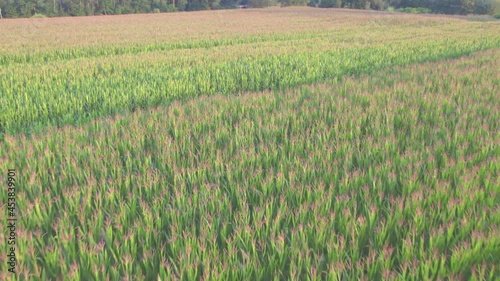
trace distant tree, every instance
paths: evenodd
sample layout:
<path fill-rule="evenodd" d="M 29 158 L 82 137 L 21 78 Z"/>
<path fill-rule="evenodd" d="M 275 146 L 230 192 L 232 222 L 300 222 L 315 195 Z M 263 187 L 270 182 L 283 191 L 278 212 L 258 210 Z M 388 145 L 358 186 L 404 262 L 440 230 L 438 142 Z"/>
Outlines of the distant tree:
<path fill-rule="evenodd" d="M 215 10 L 213 9 L 219 9 L 220 7 L 220 2 L 222 1 L 218 0 L 208 0 L 209 9 Z"/>
<path fill-rule="evenodd" d="M 221 0 L 220 3 L 221 8 L 227 8 L 225 9 L 232 8 L 236 8 L 240 2 L 241 1 L 235 0 Z"/>
<path fill-rule="evenodd" d="M 32 16 L 30 7 L 29 3 L 25 0 L 14 0 L 13 3 L 12 3 L 15 8 L 15 12 L 16 16 L 21 17 L 28 17 Z"/>
<path fill-rule="evenodd" d="M 248 6 L 254 8 L 260 8 L 272 6 L 276 5 L 276 2 L 273 0 L 249 0 L 248 2 Z"/>
<path fill-rule="evenodd" d="M 188 2 L 187 0 L 175 0 L 175 5 L 177 9 L 177 10 L 181 11 L 185 11 L 187 6 Z"/>
<path fill-rule="evenodd" d="M 19 16 L 16 9 L 15 4 L 13 0 L 0 0 L 0 8 L 2 11 L 2 16 L 8 18 L 14 18 Z"/>
<path fill-rule="evenodd" d="M 37 13 L 39 13 L 43 14 L 47 16 L 56 16 L 58 13 L 58 4 L 56 0 L 39 0 L 37 6 Z"/>
<path fill-rule="evenodd" d="M 320 1 L 318 0 L 310 0 L 307 5 L 311 7 L 319 7 Z"/>
<path fill-rule="evenodd" d="M 487 0 L 476 0 L 475 5 L 475 9 L 474 13 L 477 14 L 494 14 L 494 5 L 491 1 Z M 499 2 L 500 4 L 500 1 L 498 1 Z"/>
<path fill-rule="evenodd" d="M 370 9 L 377 10 L 384 10 L 389 6 L 387 1 L 383 0 L 368 0 L 368 1 L 370 5 Z"/>
<path fill-rule="evenodd" d="M 186 10 L 188 11 L 207 10 L 209 9 L 209 5 L 207 0 L 189 0 L 187 1 Z"/>
<path fill-rule="evenodd" d="M 475 8 L 475 0 L 461 0 L 461 6 L 460 13 L 463 14 L 471 14 L 474 12 Z"/>
<path fill-rule="evenodd" d="M 154 11 L 168 12 L 235 8 L 239 5 L 247 5 L 254 8 L 271 6 L 279 4 L 283 6 L 302 6 L 307 5 L 315 7 L 332 8 L 349 8 L 382 10 L 391 7 L 396 9 L 407 8 L 414 8 L 424 10 L 429 9 L 435 13 L 458 14 L 489 14 L 500 13 L 500 0 L 0 0 L 1 15 L 5 18 L 30 17 L 36 14 L 41 14 L 49 16 L 72 16 L 114 14 L 147 13 Z"/>
<path fill-rule="evenodd" d="M 106 15 L 110 14 L 114 14 L 115 6 L 115 2 L 112 0 L 99 0 L 98 2 L 96 14 L 102 14 Z"/>
<path fill-rule="evenodd" d="M 132 6 L 132 0 L 117 0 L 115 11 L 116 14 L 127 14 L 134 13 L 134 9 Z"/>
<path fill-rule="evenodd" d="M 154 12 L 167 12 L 168 7 L 167 6 L 167 1 L 165 0 L 152 0 L 151 8 L 152 8 Z"/>
<path fill-rule="evenodd" d="M 85 6 L 82 0 L 61 0 L 59 3 L 59 7 L 60 9 L 59 14 L 62 15 L 77 16 L 81 16 L 86 15 L 85 10 Z"/>
<path fill-rule="evenodd" d="M 320 0 L 319 7 L 326 8 L 341 8 L 342 6 L 342 0 Z"/>
<path fill-rule="evenodd" d="M 283 6 L 306 6 L 308 2 L 308 0 L 278 0 L 279 3 Z"/>
<path fill-rule="evenodd" d="M 131 5 L 135 13 L 148 13 L 152 12 L 150 0 L 133 0 L 131 3 Z"/>

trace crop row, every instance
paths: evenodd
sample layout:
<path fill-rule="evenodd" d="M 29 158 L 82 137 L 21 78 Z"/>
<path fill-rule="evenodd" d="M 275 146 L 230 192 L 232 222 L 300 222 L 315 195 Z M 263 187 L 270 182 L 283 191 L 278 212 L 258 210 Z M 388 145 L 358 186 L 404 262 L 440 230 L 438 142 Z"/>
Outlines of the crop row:
<path fill-rule="evenodd" d="M 215 62 L 208 60 L 206 64 L 201 63 L 176 67 L 169 64 L 153 63 L 145 63 L 141 61 L 131 61 L 119 70 L 113 64 L 108 65 L 103 62 L 95 68 L 80 68 L 81 72 L 76 72 L 77 68 L 65 71 L 45 72 L 26 71 L 23 75 L 18 72 L 8 73 L 1 79 L 0 90 L 3 94 L 0 98 L 0 133 L 11 133 L 36 131 L 49 125 L 56 126 L 71 124 L 80 124 L 95 118 L 166 104 L 174 100 L 196 97 L 201 95 L 230 94 L 246 91 L 281 90 L 300 85 L 318 83 L 330 78 L 363 73 L 369 73 L 389 67 L 463 56 L 479 50 L 483 50 L 500 46 L 500 37 L 479 37 L 471 41 L 447 40 L 416 42 L 411 41 L 380 46 L 345 47 L 319 52 L 293 52 L 275 55 L 269 54 L 256 57 L 247 56 Z"/>

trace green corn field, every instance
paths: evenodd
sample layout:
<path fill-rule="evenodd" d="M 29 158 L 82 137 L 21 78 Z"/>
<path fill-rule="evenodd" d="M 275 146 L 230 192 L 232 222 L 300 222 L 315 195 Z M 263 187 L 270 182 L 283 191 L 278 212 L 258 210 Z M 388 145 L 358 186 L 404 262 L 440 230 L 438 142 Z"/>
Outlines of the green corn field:
<path fill-rule="evenodd" d="M 0 20 L 0 38 L 11 38 L 0 45 L 0 167 L 3 189 L 0 198 L 7 221 L 7 169 L 16 170 L 16 275 L 8 271 L 8 229 L 1 229 L 0 280 L 475 280 L 500 280 L 500 21 L 471 21 L 461 18 L 331 9 L 278 8 L 167 14 L 41 19 Z"/>

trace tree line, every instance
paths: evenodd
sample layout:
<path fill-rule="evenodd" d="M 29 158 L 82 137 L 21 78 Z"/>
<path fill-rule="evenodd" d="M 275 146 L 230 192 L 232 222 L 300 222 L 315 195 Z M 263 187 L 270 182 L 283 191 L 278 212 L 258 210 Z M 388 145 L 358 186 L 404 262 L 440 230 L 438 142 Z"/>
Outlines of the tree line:
<path fill-rule="evenodd" d="M 243 7 L 292 6 L 302 6 L 306 5 L 327 8 L 333 7 L 340 8 L 369 9 L 378 10 L 408 8 L 421 8 L 435 13 L 458 14 L 492 14 L 494 10 L 492 0 L 0 0 L 1 17 L 8 18 L 43 16 L 78 16 L 147 13 L 223 9 Z"/>
<path fill-rule="evenodd" d="M 362 9 L 385 10 L 390 7 L 394 9 L 413 8 L 420 8 L 434 13 L 449 14 L 494 14 L 494 6 L 491 0 L 314 0 L 319 2 L 315 3 L 320 7 L 337 7 Z"/>

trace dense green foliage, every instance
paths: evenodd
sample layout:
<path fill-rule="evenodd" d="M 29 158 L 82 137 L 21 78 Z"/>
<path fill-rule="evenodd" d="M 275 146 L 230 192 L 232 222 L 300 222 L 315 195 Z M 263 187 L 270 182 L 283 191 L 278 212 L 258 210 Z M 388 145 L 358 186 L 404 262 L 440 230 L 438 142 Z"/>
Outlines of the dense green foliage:
<path fill-rule="evenodd" d="M 238 4 L 237 0 L 227 0 L 221 3 L 221 0 L 129 0 L 122 0 L 118 1 L 104 0 L 59 0 L 55 1 L 51 0 L 0 0 L 0 7 L 2 10 L 3 17 L 11 18 L 22 17 L 31 17 L 37 13 L 49 16 L 79 16 L 122 14 L 145 13 L 151 13 L 157 10 L 161 12 L 186 11 L 215 9 L 222 8 L 231 8 Z"/>
<path fill-rule="evenodd" d="M 279 0 L 279 3 L 283 6 L 303 6 L 307 5 L 308 1 L 306 0 Z"/>
<path fill-rule="evenodd" d="M 9 18 L 24 17 L 30 17 L 38 13 L 49 16 L 74 16 L 120 14 L 164 12 L 221 9 L 235 8 L 239 5 L 246 5 L 257 8 L 272 6 L 279 4 L 283 6 L 304 6 L 308 4 L 308 0 L 189 0 L 122 0 L 118 1 L 102 0 L 0 0 L 0 7 L 3 17 Z M 493 14 L 492 0 L 312 0 L 309 4 L 310 6 L 382 10 L 389 7 L 400 8 L 426 8 L 436 13 L 459 14 Z"/>
<path fill-rule="evenodd" d="M 434 0 L 314 0 L 308 5 L 328 8 L 332 7 L 337 8 L 375 9 L 373 10 L 400 9 L 404 12 L 421 13 L 432 13 L 430 12 L 448 14 L 492 14 L 494 10 L 493 0 L 452 0 L 448 1 Z"/>
<path fill-rule="evenodd" d="M 212 64 L 198 63 L 187 68 L 179 66 L 174 68 L 168 65 L 147 65 L 147 69 L 139 66 L 143 62 L 132 63 L 124 69 L 116 70 L 114 65 L 98 66 L 96 72 L 72 77 L 69 84 L 66 76 L 48 76 L 38 73 L 31 73 L 15 81 L 12 75 L 20 74 L 15 72 L 5 77 L 7 84 L 2 83 L 0 88 L 4 94 L 0 99 L 3 105 L 8 105 L 0 115 L 1 131 L 12 132 L 23 131 L 23 128 L 35 129 L 39 126 L 73 124 L 86 120 L 111 114 L 125 110 L 133 111 L 137 108 L 145 108 L 167 103 L 172 100 L 189 98 L 204 94 L 209 95 L 217 93 L 235 93 L 243 91 L 279 90 L 303 84 L 318 83 L 330 77 L 353 74 L 370 73 L 385 67 L 438 59 L 458 57 L 479 50 L 500 46 L 499 40 L 486 40 L 477 43 L 446 41 L 421 44 L 388 45 L 384 47 L 343 49 L 322 53 L 295 54 L 270 56 L 261 59 L 247 58 Z M 43 84 L 28 83 L 39 79 L 52 81 Z"/>
<path fill-rule="evenodd" d="M 405 8 L 397 9 L 398 12 L 404 12 L 408 13 L 421 14 L 430 13 L 431 11 L 430 9 L 424 8 L 413 8 L 407 7 L 409 8 Z"/>
<path fill-rule="evenodd" d="M 277 1 L 275 0 L 249 0 L 242 3 L 243 4 L 247 5 L 248 7 L 255 8 L 261 8 L 273 6 L 277 5 Z"/>

